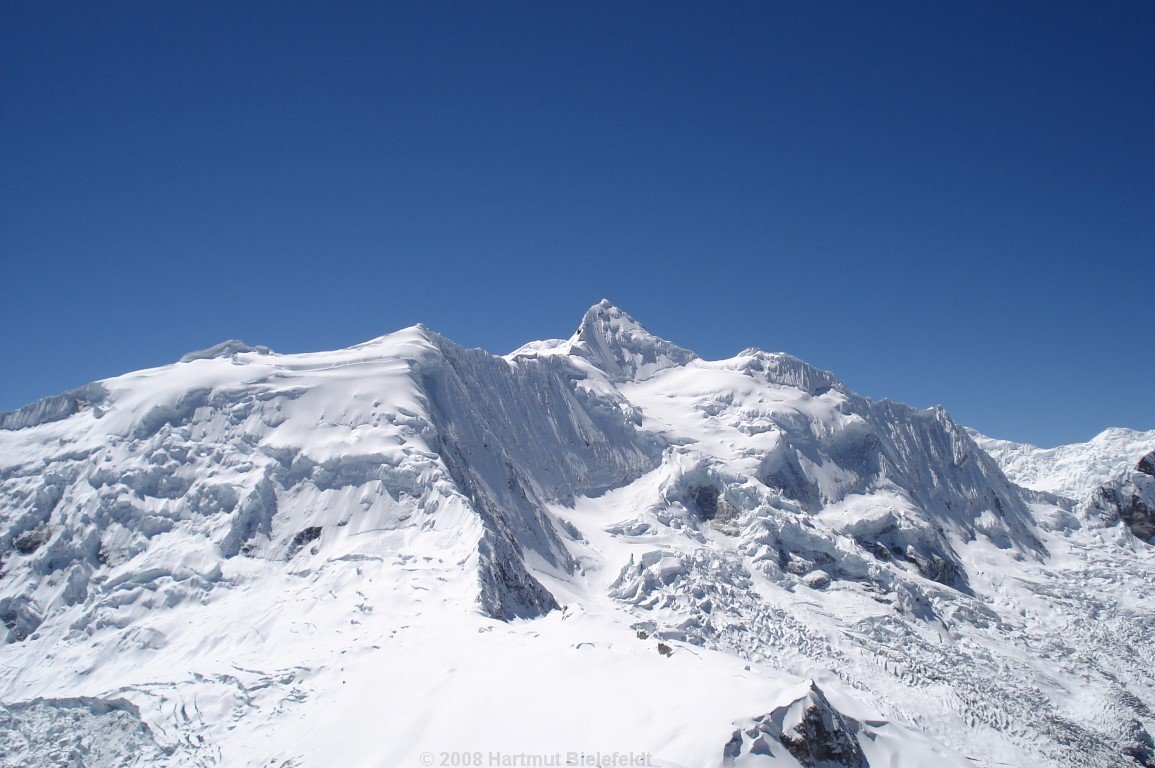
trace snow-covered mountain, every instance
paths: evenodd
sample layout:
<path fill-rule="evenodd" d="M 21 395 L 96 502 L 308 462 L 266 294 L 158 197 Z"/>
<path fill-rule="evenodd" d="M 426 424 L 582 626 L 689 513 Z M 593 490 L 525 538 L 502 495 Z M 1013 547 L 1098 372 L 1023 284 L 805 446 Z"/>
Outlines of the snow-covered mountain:
<path fill-rule="evenodd" d="M 1026 488 L 1059 495 L 1076 500 L 1084 500 L 1100 487 L 1117 481 L 1133 469 L 1139 458 L 1155 449 L 1155 430 L 1141 431 L 1119 428 L 1109 428 L 1085 443 L 1064 445 L 1048 449 L 986 437 L 971 429 L 970 434 L 1000 465 L 1009 479 Z"/>
<path fill-rule="evenodd" d="M 334 353 L 283 355 L 231 340 L 167 366 L 106 380 L 0 416 L 0 621 L 0 765 L 349 766 L 469 765 L 1086 766 L 1155 765 L 1155 612 L 1150 598 L 1155 552 L 1114 517 L 1072 499 L 1024 490 L 948 413 L 858 397 L 835 377 L 788 355 L 749 349 L 728 360 L 707 361 L 652 334 L 604 301 L 589 310 L 572 338 L 531 343 L 504 357 L 462 348 L 419 325 Z"/>
<path fill-rule="evenodd" d="M 1104 431 L 1090 441 L 1048 449 L 989 438 L 968 429 L 973 438 L 999 463 L 1007 477 L 1027 489 L 1038 491 L 1037 499 L 1053 501 L 1065 506 L 1075 503 L 1083 514 L 1107 524 L 1122 522 L 1139 539 L 1155 544 L 1155 432 L 1113 428 Z"/>

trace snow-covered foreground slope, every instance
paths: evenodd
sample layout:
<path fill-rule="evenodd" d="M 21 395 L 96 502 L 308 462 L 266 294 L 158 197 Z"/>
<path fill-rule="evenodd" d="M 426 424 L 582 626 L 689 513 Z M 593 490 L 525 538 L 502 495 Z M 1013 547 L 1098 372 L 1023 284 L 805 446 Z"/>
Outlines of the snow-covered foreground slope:
<path fill-rule="evenodd" d="M 335 352 L 283 356 L 231 341 L 166 367 L 121 376 L 0 416 L 0 621 L 0 765 L 384 766 L 434 765 L 1002 765 L 1153 765 L 1155 621 L 1150 597 L 1155 551 L 1102 511 L 1022 490 L 947 413 L 861 399 L 834 377 L 787 355 L 748 350 L 729 360 L 706 361 L 650 333 L 606 302 L 591 308 L 570 340 L 531 343 L 504 358 L 461 348 L 420 326 Z"/>

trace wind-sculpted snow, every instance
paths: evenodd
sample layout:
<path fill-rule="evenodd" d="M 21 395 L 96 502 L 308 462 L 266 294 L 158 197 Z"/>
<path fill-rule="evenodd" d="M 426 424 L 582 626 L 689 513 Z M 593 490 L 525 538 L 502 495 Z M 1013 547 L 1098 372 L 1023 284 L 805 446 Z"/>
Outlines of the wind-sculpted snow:
<path fill-rule="evenodd" d="M 242 353 L 273 354 L 269 348 L 261 345 L 251 346 L 239 340 L 231 339 L 219 343 L 208 348 L 188 353 L 180 358 L 180 362 L 191 362 L 196 360 L 229 357 Z"/>
<path fill-rule="evenodd" d="M 449 764 L 518 765 L 560 753 L 647 753 L 651 765 L 1148 765 L 1151 753 L 1155 628 L 1148 592 L 1155 573 L 1155 548 L 1141 540 L 1152 504 L 1151 473 L 1134 457 L 1085 503 L 1021 489 L 948 413 L 861 398 L 834 376 L 789 355 L 748 349 L 730 360 L 708 361 L 653 335 L 623 311 L 604 301 L 590 309 L 570 340 L 530 343 L 505 358 L 465 349 L 418 325 L 341 351 L 287 356 L 231 340 L 167 366 L 110 379 L 0 416 L 0 738 L 19 745 L 18 760 L 49 763 L 72 749 L 85 766 L 120 766 L 130 751 L 151 765 L 419 765 L 430 755 Z"/>
<path fill-rule="evenodd" d="M 17 430 L 67 418 L 89 408 L 96 408 L 104 400 L 106 393 L 101 384 L 96 383 L 37 401 L 12 412 L 0 413 L 0 430 Z"/>

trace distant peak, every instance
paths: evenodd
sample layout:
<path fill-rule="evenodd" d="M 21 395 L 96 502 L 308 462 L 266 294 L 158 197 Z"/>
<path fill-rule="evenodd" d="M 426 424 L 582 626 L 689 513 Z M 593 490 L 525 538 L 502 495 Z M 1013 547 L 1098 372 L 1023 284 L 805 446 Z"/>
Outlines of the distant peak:
<path fill-rule="evenodd" d="M 1089 441 L 1091 442 L 1131 441 L 1155 438 L 1155 430 L 1147 431 L 1146 432 L 1129 428 L 1121 427 L 1109 427 L 1101 432 Z"/>
<path fill-rule="evenodd" d="M 601 327 L 614 326 L 625 328 L 656 339 L 632 316 L 606 299 L 602 299 L 588 309 L 583 317 L 578 333 L 587 328 L 601 326 Z"/>
<path fill-rule="evenodd" d="M 586 312 L 577 331 L 570 341 L 571 351 L 588 359 L 615 379 L 623 380 L 648 378 L 659 370 L 685 364 L 695 359 L 695 354 L 653 334 L 630 315 L 603 298 Z"/>

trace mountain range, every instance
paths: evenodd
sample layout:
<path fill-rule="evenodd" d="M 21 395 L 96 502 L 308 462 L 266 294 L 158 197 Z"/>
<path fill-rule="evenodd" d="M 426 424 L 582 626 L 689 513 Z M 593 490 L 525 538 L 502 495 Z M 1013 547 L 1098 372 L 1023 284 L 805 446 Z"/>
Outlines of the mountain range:
<path fill-rule="evenodd" d="M 532 342 L 505 356 L 463 348 L 420 324 L 338 351 L 289 355 L 231 340 L 166 365 L 93 383 L 0 416 L 0 766 L 487 766 L 491 765 L 816 766 L 1155 766 L 1155 546 L 1155 432 L 1110 429 L 1087 443 L 1047 450 L 985 437 L 956 423 L 946 411 L 862 398 L 832 374 L 789 355 L 753 349 L 713 362 L 654 335 L 606 300 L 591 307 L 570 339 Z"/>

